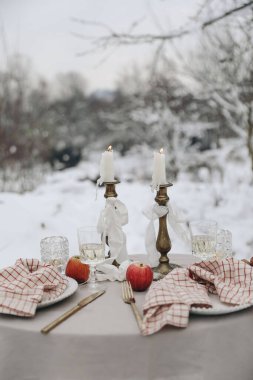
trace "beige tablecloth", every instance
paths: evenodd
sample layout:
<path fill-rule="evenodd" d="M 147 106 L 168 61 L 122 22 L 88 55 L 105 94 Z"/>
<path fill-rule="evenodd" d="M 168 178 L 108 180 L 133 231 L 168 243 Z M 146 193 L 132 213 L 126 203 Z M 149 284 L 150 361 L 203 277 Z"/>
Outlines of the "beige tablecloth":
<path fill-rule="evenodd" d="M 140 380 L 144 379 L 195 380 L 253 380 L 253 370 L 252 352 L 253 344 L 253 308 L 224 316 L 191 316 L 189 326 L 185 329 L 167 327 L 155 335 L 146 337 L 140 336 L 137 325 L 130 307 L 122 302 L 120 284 L 107 282 L 107 293 L 74 315 L 47 335 L 41 335 L 40 329 L 71 307 L 88 294 L 86 288 L 81 286 L 73 296 L 60 303 L 38 311 L 34 319 L 29 319 L 0 315 L 0 380 L 116 380 L 127 379 Z M 171 255 L 171 261 L 186 264 L 191 263 L 191 256 L 181 255 Z M 145 293 L 136 293 L 137 304 L 141 310 Z"/>

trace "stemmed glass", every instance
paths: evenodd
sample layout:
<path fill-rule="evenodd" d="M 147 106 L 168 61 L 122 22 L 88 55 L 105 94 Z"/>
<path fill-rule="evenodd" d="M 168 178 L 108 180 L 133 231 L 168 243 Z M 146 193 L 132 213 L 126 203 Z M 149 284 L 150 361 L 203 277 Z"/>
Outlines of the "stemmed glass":
<path fill-rule="evenodd" d="M 105 261 L 105 244 L 101 235 L 97 230 L 97 227 L 93 226 L 84 226 L 79 228 L 78 228 L 77 232 L 78 238 L 80 258 L 82 262 L 88 264 L 90 267 L 90 276 L 87 287 L 93 290 L 100 290 L 102 287 L 97 283 L 96 276 L 96 266 L 104 261 Z"/>

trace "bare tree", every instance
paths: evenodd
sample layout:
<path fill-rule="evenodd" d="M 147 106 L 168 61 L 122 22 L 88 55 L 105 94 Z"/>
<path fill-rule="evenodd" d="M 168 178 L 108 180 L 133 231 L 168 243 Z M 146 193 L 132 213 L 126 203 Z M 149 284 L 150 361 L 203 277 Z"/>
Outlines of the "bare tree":
<path fill-rule="evenodd" d="M 136 32 L 139 22 L 134 22 L 125 33 L 119 32 L 100 22 L 90 22 L 80 19 L 74 20 L 85 26 L 91 25 L 100 27 L 103 34 L 90 40 L 94 51 L 105 50 L 112 47 L 142 44 L 149 44 L 157 46 L 156 57 L 165 57 L 165 48 L 166 44 L 197 31 L 201 32 L 203 40 L 201 50 L 190 62 L 187 71 L 199 84 L 199 92 L 197 98 L 209 105 L 209 111 L 210 121 L 218 121 L 220 125 L 224 123 L 236 136 L 240 136 L 247 145 L 253 171 L 253 144 L 252 139 L 253 131 L 252 120 L 253 116 L 252 103 L 252 37 L 253 1 L 233 0 L 222 2 L 218 0 L 203 0 L 198 11 L 187 26 L 166 32 L 140 34 Z M 192 64 L 195 59 L 195 69 Z M 80 36 L 86 39 L 86 35 Z M 86 54 L 91 52 L 82 52 Z"/>
<path fill-rule="evenodd" d="M 35 163 L 38 163 L 39 151 L 42 145 L 40 132 L 37 127 L 39 122 L 39 110 L 42 106 L 42 96 L 37 96 L 40 92 L 39 88 L 36 94 L 33 88 L 33 76 L 29 62 L 23 57 L 16 55 L 8 59 L 8 65 L 6 70 L 0 72 L 0 170 L 0 186 L 4 189 L 11 189 L 8 187 L 11 181 L 13 190 L 22 191 L 30 189 L 35 185 L 39 177 L 39 171 L 32 173 Z M 41 118 L 45 117 L 43 108 Z"/>
<path fill-rule="evenodd" d="M 235 15 L 239 14 L 246 10 L 252 10 L 253 6 L 253 0 L 246 1 L 239 0 L 223 2 L 210 0 L 203 0 L 198 12 L 190 18 L 192 20 L 186 27 L 182 26 L 175 30 L 168 30 L 168 32 L 150 33 L 137 33 L 135 32 L 140 23 L 140 20 L 133 21 L 126 31 L 122 32 L 112 29 L 112 27 L 102 22 L 94 21 L 90 21 L 80 18 L 73 18 L 74 22 L 81 24 L 86 28 L 92 26 L 101 30 L 101 35 L 99 36 L 92 37 L 84 33 L 73 33 L 76 37 L 90 41 L 91 47 L 88 51 L 84 51 L 79 53 L 80 56 L 89 54 L 101 50 L 114 49 L 121 46 L 144 44 L 158 44 L 158 50 L 164 49 L 165 43 L 174 41 L 188 35 L 208 28 Z M 214 11 L 218 8 L 218 12 Z"/>
<path fill-rule="evenodd" d="M 242 140 L 247 147 L 253 171 L 253 71 L 252 67 L 253 55 L 253 25 L 250 17 L 247 21 L 235 23 L 232 25 L 228 24 L 216 31 L 208 33 L 204 36 L 198 53 L 191 57 L 191 65 L 188 69 L 199 84 L 200 88 L 199 96 L 203 97 L 207 100 L 210 107 L 216 115 L 216 119 L 220 119 L 220 124 L 224 126 L 236 136 Z"/>

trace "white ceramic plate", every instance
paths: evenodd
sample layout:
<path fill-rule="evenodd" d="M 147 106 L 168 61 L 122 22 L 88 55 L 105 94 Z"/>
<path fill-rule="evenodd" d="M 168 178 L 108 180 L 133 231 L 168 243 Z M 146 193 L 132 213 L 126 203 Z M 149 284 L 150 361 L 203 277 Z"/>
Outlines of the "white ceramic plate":
<path fill-rule="evenodd" d="M 56 298 L 46 301 L 42 301 L 42 302 L 38 304 L 37 309 L 46 307 L 61 301 L 75 293 L 78 287 L 78 285 L 77 281 L 69 277 L 67 277 L 68 281 L 68 283 L 67 287 L 63 293 L 59 296 Z"/>
<path fill-rule="evenodd" d="M 215 295 L 209 294 L 212 304 L 213 307 L 208 309 L 204 308 L 196 307 L 192 307 L 190 311 L 191 314 L 205 315 L 208 316 L 215 315 L 219 315 L 231 313 L 246 309 L 252 306 L 251 304 L 236 305 L 236 306 L 225 304 L 221 302 L 220 301 L 217 295 Z"/>

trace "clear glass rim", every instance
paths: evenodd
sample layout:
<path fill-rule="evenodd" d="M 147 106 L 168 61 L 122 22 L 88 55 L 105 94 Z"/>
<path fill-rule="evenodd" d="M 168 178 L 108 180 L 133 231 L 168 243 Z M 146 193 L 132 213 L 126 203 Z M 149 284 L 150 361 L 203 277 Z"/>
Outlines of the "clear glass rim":
<path fill-rule="evenodd" d="M 56 235 L 52 236 L 50 236 L 42 238 L 40 242 L 40 246 L 41 245 L 52 242 L 53 240 L 55 243 L 60 242 L 68 243 L 68 239 L 64 236 Z"/>
<path fill-rule="evenodd" d="M 217 230 L 217 234 L 232 235 L 232 232 L 230 230 L 223 228 L 218 228 Z"/>

